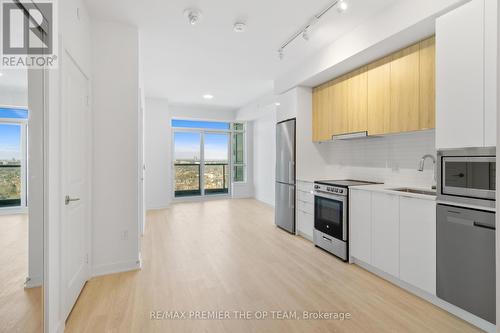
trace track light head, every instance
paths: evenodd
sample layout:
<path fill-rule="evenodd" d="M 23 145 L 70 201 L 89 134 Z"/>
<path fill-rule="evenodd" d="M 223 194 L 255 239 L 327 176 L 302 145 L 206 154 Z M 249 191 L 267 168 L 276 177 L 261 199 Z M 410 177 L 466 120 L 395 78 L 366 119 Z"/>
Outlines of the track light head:
<path fill-rule="evenodd" d="M 278 58 L 281 60 L 285 59 L 284 58 L 284 51 L 283 49 L 279 49 L 278 52 Z"/>
<path fill-rule="evenodd" d="M 310 37 L 308 29 L 305 29 L 302 34 L 302 38 L 307 41 L 309 41 Z"/>
<path fill-rule="evenodd" d="M 337 6 L 337 11 L 340 13 L 344 13 L 348 8 L 348 3 L 344 0 L 340 0 Z"/>

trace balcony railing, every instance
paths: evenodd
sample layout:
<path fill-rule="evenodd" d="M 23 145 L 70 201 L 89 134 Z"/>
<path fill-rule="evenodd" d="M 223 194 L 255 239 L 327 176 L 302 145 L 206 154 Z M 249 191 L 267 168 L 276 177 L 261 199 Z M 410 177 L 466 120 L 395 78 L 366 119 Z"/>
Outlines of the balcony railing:
<path fill-rule="evenodd" d="M 0 207 L 13 207 L 21 205 L 21 188 L 22 184 L 21 177 L 21 165 L 0 165 Z"/>
<path fill-rule="evenodd" d="M 189 164 L 177 163 L 174 165 L 175 169 L 175 197 L 200 196 L 202 192 L 201 189 L 201 164 Z M 217 194 L 225 194 L 229 193 L 228 184 L 228 164 L 205 164 L 205 171 L 204 175 L 205 191 L 204 191 L 206 195 Z"/>

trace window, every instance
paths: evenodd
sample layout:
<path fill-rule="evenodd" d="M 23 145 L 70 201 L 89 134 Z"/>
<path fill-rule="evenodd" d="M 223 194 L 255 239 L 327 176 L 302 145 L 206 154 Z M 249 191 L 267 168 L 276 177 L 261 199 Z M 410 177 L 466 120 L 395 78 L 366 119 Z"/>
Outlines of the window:
<path fill-rule="evenodd" d="M 17 207 L 25 205 L 26 189 L 26 130 L 26 121 L 28 117 L 28 111 L 24 109 L 4 108 L 0 108 L 0 208 L 7 207 Z"/>
<path fill-rule="evenodd" d="M 244 123 L 233 123 L 233 138 L 232 147 L 233 169 L 233 178 L 234 182 L 244 182 L 246 174 L 245 153 L 245 140 Z"/>

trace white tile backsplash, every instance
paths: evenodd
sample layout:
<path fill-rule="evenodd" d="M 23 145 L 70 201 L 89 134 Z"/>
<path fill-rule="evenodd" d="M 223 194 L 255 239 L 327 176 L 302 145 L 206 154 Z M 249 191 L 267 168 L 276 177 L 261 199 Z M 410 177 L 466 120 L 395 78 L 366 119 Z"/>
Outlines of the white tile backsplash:
<path fill-rule="evenodd" d="M 338 141 L 321 144 L 328 147 L 322 147 L 321 151 L 325 166 L 323 176 L 329 178 L 349 178 L 383 182 L 387 184 L 398 184 L 412 186 L 430 186 L 434 183 L 432 162 L 427 159 L 424 172 L 418 172 L 418 163 L 423 155 L 430 154 L 436 156 L 435 141 L 435 134 L 433 130 L 416 132 L 346 141 Z"/>

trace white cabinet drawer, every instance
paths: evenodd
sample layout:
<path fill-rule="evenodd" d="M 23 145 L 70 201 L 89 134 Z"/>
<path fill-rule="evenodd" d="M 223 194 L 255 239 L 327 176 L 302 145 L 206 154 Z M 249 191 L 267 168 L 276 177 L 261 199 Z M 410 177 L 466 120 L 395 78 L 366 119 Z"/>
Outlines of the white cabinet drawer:
<path fill-rule="evenodd" d="M 314 196 L 311 192 L 301 191 L 303 190 L 298 190 L 297 193 L 297 199 L 304 202 L 311 203 L 311 204 L 314 203 Z"/>
<path fill-rule="evenodd" d="M 309 202 L 298 201 L 297 204 L 297 206 L 298 210 L 302 211 L 310 215 L 314 215 L 314 204 L 313 204 Z"/>
<path fill-rule="evenodd" d="M 314 216 L 305 212 L 301 210 L 297 210 L 297 228 L 299 235 L 301 235 L 306 238 L 312 241 L 313 239 L 314 220 Z"/>

